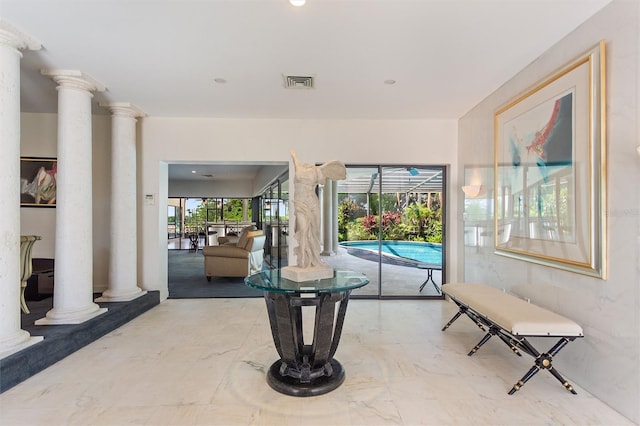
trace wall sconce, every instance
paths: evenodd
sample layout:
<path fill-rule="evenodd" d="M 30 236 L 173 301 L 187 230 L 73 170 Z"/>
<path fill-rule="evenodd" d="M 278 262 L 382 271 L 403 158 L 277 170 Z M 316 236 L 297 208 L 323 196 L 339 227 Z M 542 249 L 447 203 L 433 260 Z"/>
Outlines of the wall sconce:
<path fill-rule="evenodd" d="M 468 185 L 466 186 L 462 186 L 462 189 L 465 194 L 468 198 L 477 198 L 485 194 L 486 192 L 486 188 L 485 188 L 481 185 Z"/>

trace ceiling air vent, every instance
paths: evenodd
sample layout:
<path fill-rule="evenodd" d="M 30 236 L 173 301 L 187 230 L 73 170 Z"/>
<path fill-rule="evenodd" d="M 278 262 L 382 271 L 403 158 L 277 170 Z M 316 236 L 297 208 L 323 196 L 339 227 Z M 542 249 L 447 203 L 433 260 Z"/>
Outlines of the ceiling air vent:
<path fill-rule="evenodd" d="M 302 75 L 283 75 L 285 88 L 290 89 L 314 89 L 314 82 L 315 76 L 311 75 L 304 76 Z"/>

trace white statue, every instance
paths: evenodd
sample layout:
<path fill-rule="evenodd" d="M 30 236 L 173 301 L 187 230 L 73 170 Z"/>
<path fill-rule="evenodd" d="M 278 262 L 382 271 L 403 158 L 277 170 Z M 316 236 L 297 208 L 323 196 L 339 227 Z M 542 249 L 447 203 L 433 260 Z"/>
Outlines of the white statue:
<path fill-rule="evenodd" d="M 317 185 L 325 185 L 326 179 L 341 180 L 346 178 L 346 167 L 342 162 L 335 160 L 329 161 L 319 166 L 299 162 L 296 154 L 292 149 L 291 153 L 295 167 L 293 203 L 295 214 L 295 220 L 294 237 L 299 245 L 293 250 L 297 257 L 297 266 L 283 268 L 283 276 L 294 281 L 305 281 L 315 279 L 333 277 L 333 269 L 320 259 L 320 204 L 315 190 Z"/>

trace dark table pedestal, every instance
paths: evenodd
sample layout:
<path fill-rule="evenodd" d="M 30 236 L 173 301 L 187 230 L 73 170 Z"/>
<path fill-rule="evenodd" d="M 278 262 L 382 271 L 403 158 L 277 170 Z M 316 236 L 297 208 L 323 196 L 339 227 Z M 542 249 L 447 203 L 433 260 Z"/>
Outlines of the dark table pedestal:
<path fill-rule="evenodd" d="M 369 280 L 364 274 L 346 270 L 334 270 L 332 277 L 302 282 L 296 282 L 282 277 L 280 270 L 266 270 L 245 278 L 245 284 L 264 291 L 272 335 L 280 359 L 272 364 L 267 374 L 267 382 L 275 390 L 284 394 L 295 396 L 314 396 L 324 394 L 338 388 L 346 380 L 343 366 L 333 358 L 339 343 L 347 307 L 349 296 L 352 290 L 368 284 Z M 309 344 L 304 341 L 303 324 L 303 308 L 315 309 L 312 340 Z"/>
<path fill-rule="evenodd" d="M 343 292 L 321 293 L 311 297 L 303 297 L 307 295 L 264 292 L 275 346 L 281 358 L 270 367 L 267 376 L 268 385 L 279 392 L 294 396 L 312 396 L 319 395 L 332 391 L 343 383 L 345 375 L 342 365 L 333 358 L 339 342 L 347 306 L 350 290 Z M 315 306 L 315 320 L 312 344 L 305 344 L 303 335 L 302 310 L 304 306 Z M 339 304 L 337 317 L 335 313 L 335 304 Z"/>

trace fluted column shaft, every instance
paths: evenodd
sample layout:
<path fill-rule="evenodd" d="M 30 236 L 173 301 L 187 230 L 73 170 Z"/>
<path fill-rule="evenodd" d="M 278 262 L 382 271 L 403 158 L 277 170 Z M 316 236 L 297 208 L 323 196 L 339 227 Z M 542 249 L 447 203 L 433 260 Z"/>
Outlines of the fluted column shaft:
<path fill-rule="evenodd" d="M 3 202 L 2 217 L 0 221 L 0 359 L 42 340 L 42 337 L 31 337 L 27 331 L 21 329 L 20 298 L 20 171 L 20 70 L 21 49 L 36 50 L 40 49 L 40 43 L 22 33 L 4 21 L 0 21 L 0 139 L 2 146 L 2 153 L 0 157 L 0 198 Z"/>
<path fill-rule="evenodd" d="M 249 200 L 247 199 L 243 199 L 242 204 L 242 221 L 245 222 L 249 221 L 248 212 L 249 204 Z"/>
<path fill-rule="evenodd" d="M 109 273 L 109 286 L 96 301 L 101 302 L 115 302 L 130 301 L 147 293 L 137 286 L 137 245 L 136 182 L 136 118 L 145 115 L 142 111 L 128 103 L 108 103 L 100 105 L 111 109 L 112 116 L 111 203 L 111 219 Z"/>
<path fill-rule="evenodd" d="M 41 74 L 49 76 L 58 84 L 58 154 L 55 255 L 56 261 L 54 276 L 55 282 L 53 309 L 46 313 L 46 317 L 36 321 L 36 325 L 76 324 L 84 322 L 107 311 L 93 302 L 93 298 L 92 167 L 92 138 L 91 105 L 92 92 L 104 90 L 102 85 L 88 76 L 78 71 L 52 70 L 43 70 Z"/>
<path fill-rule="evenodd" d="M 338 181 L 331 180 L 332 193 L 331 212 L 332 217 L 331 240 L 332 252 L 337 255 L 338 252 L 339 243 L 338 226 Z"/>
<path fill-rule="evenodd" d="M 332 189 L 331 180 L 328 178 L 322 189 L 322 228 L 323 248 L 321 254 L 323 256 L 328 256 L 332 254 L 332 243 L 331 234 L 333 226 L 331 210 L 332 194 Z"/>

